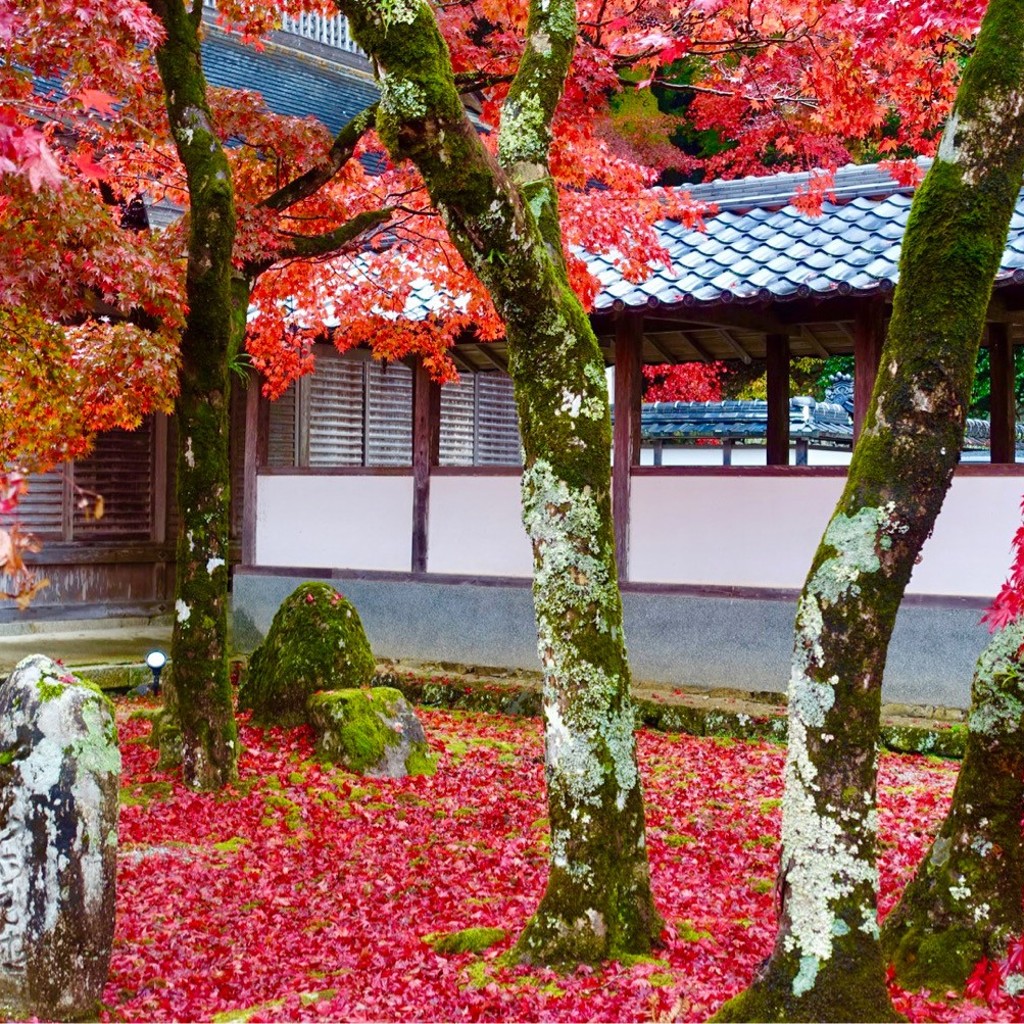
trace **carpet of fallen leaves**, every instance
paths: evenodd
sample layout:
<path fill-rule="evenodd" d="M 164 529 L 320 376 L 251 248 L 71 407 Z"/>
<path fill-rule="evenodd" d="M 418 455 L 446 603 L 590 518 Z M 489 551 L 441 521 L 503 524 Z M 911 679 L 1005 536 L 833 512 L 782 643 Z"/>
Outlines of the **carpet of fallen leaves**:
<path fill-rule="evenodd" d="M 314 761 L 310 732 L 255 729 L 243 722 L 239 786 L 220 795 L 194 794 L 154 767 L 156 752 L 142 743 L 149 724 L 128 716 L 138 701 L 118 708 L 124 761 L 118 884 L 118 922 L 104 1019 L 113 1020 L 650 1020 L 702 1020 L 747 983 L 772 945 L 783 751 L 769 744 L 640 732 L 639 745 L 648 809 L 649 845 L 656 895 L 666 920 L 665 945 L 651 962 L 578 970 L 568 976 L 535 969 L 498 967 L 494 958 L 507 949 L 540 898 L 548 857 L 540 722 L 456 712 L 420 711 L 440 767 L 433 778 L 366 779 Z M 957 767 L 954 763 L 895 755 L 881 758 L 881 909 L 890 908 L 948 806 Z M 913 1020 L 1022 1020 L 1024 1003 L 1001 994 L 1007 964 L 988 965 L 972 982 L 979 1001 L 909 995 L 893 988 L 894 1002 Z M 474 926 L 506 928 L 507 940 L 483 954 L 437 955 L 422 937 Z"/>

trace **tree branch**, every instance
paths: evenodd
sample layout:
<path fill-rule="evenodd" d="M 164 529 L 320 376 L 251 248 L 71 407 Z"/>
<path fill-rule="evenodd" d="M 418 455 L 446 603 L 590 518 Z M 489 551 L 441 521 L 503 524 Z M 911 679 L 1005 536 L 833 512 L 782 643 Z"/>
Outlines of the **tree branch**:
<path fill-rule="evenodd" d="M 282 259 L 313 258 L 336 254 L 364 233 L 387 222 L 394 213 L 394 206 L 376 210 L 361 212 L 331 231 L 313 236 L 289 233 L 282 233 L 287 242 L 271 257 L 247 261 L 245 268 L 246 275 L 251 281 Z"/>
<path fill-rule="evenodd" d="M 262 200 L 260 205 L 275 212 L 281 212 L 312 195 L 335 176 L 352 157 L 356 147 L 365 133 L 375 122 L 378 106 L 375 102 L 350 120 L 338 133 L 324 161 L 318 164 Z"/>

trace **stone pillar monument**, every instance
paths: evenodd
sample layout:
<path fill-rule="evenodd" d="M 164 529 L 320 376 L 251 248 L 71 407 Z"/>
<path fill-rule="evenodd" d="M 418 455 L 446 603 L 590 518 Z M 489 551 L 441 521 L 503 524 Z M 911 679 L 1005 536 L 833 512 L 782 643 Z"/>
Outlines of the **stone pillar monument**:
<path fill-rule="evenodd" d="M 9 1019 L 39 1018 L 68 1020 L 95 1014 L 108 973 L 115 919 L 115 885 L 120 758 L 112 707 L 100 690 L 77 679 L 48 658 L 35 654 L 23 660 L 0 687 L 0 1016 Z"/>

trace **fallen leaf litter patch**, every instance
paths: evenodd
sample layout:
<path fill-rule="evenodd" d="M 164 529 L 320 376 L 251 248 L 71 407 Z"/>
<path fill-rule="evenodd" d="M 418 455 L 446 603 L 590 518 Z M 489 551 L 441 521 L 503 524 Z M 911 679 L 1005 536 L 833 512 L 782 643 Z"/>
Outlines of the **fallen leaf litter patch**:
<path fill-rule="evenodd" d="M 639 747 L 648 811 L 648 838 L 656 897 L 667 922 L 664 945 L 650 960 L 580 969 L 568 974 L 498 964 L 539 900 L 546 874 L 548 841 L 543 785 L 543 736 L 537 720 L 476 712 L 425 710 L 419 712 L 439 762 L 436 776 L 390 780 L 367 779 L 315 761 L 310 730 L 257 729 L 241 717 L 240 783 L 226 794 L 195 794 L 155 766 L 157 753 L 142 743 L 150 725 L 128 716 L 139 703 L 118 703 L 124 768 L 118 883 L 118 921 L 104 1020 L 538 1020 L 703 1020 L 748 981 L 773 944 L 783 748 L 764 742 L 639 731 Z M 957 764 L 923 757 L 884 755 L 880 778 L 881 894 L 883 912 L 891 907 L 949 805 Z M 982 1002 L 892 992 L 899 1008 L 913 1020 L 1020 1020 L 1024 1001 L 1006 996 L 1004 982 L 1012 964 L 990 965 L 972 983 Z M 437 936 L 484 928 L 505 930 L 505 938 L 479 952 L 442 954 Z"/>

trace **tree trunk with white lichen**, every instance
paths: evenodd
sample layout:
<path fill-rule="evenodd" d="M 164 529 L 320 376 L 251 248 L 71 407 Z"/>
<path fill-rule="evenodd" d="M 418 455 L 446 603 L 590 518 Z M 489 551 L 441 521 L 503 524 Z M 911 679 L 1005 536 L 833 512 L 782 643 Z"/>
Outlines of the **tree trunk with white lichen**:
<path fill-rule="evenodd" d="M 845 489 L 817 552 L 798 604 L 793 667 L 789 690 L 789 737 L 783 810 L 779 932 L 773 954 L 748 989 L 722 1007 L 717 1020 L 896 1020 L 887 993 L 876 911 L 876 762 L 882 675 L 896 613 L 919 552 L 934 523 L 958 461 L 975 362 L 989 299 L 1024 167 L 1024 0 L 992 0 L 932 169 L 916 194 L 904 241 L 892 319 L 863 435 L 856 446 Z"/>
<path fill-rule="evenodd" d="M 1024 672 L 1021 664 L 1024 624 L 1017 622 L 997 633 L 979 659 L 974 676 L 967 745 L 949 812 L 930 849 L 882 929 L 882 948 L 895 966 L 897 979 L 905 988 L 961 989 L 981 958 L 996 960 L 1005 954 L 1008 939 L 1024 932 L 1024 914 L 1021 896 L 1024 889 L 1024 850 L 1021 843 L 1021 819 L 1024 812 Z"/>
<path fill-rule="evenodd" d="M 226 657 L 230 471 L 229 448 L 229 409 L 231 366 L 242 347 L 251 292 L 258 277 L 281 259 L 321 257 L 344 250 L 363 234 L 390 219 L 391 209 L 363 211 L 320 235 L 285 233 L 264 251 L 249 254 L 240 267 L 232 263 L 236 231 L 233 184 L 229 164 L 212 121 L 200 51 L 201 4 L 188 9 L 181 0 L 147 0 L 168 34 L 156 51 L 172 135 L 190 187 L 186 293 L 189 309 L 181 342 L 180 392 L 175 407 L 179 439 L 177 467 L 177 505 L 179 517 L 176 562 L 175 626 L 171 645 L 174 670 L 158 731 L 161 738 L 161 764 L 180 761 L 186 783 L 197 789 L 216 789 L 235 779 L 237 736 Z M 366 111 L 343 127 L 319 163 L 261 200 L 260 206 L 272 213 L 283 213 L 327 184 L 351 158 L 372 117 Z"/>
<path fill-rule="evenodd" d="M 486 150 L 466 115 L 454 83 L 450 59 L 429 5 L 421 0 L 337 0 L 357 39 L 379 67 L 382 92 L 377 128 L 395 158 L 414 160 L 455 244 L 487 288 L 504 321 L 524 452 L 523 517 L 534 550 L 534 599 L 544 683 L 546 774 L 552 839 L 550 875 L 542 902 L 515 948 L 524 961 L 566 964 L 648 952 L 662 929 L 651 895 L 630 686 L 615 565 L 610 500 L 610 417 L 603 359 L 585 312 L 569 286 L 560 239 L 557 192 L 548 167 L 551 121 L 576 42 L 576 4 L 562 0 L 538 0 L 531 4 L 525 51 L 503 110 L 497 162 Z"/>
<path fill-rule="evenodd" d="M 176 562 L 175 621 L 171 649 L 174 670 L 168 704 L 180 723 L 184 782 L 195 789 L 212 789 L 228 784 L 236 777 L 237 739 L 226 654 L 229 521 L 229 482 L 228 413 L 231 363 L 242 340 L 248 290 L 233 281 L 232 256 L 236 221 L 230 168 L 212 124 L 201 61 L 198 32 L 201 8 L 190 14 L 181 0 L 148 0 L 168 34 L 157 50 L 157 62 L 166 93 L 169 124 L 188 179 L 190 201 L 186 293 L 189 310 L 181 342 L 180 393 L 174 405 L 178 431 L 177 500 L 179 515 Z"/>

